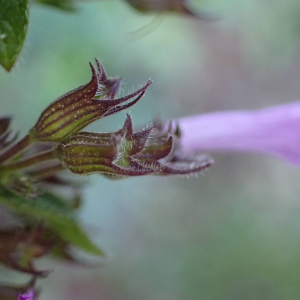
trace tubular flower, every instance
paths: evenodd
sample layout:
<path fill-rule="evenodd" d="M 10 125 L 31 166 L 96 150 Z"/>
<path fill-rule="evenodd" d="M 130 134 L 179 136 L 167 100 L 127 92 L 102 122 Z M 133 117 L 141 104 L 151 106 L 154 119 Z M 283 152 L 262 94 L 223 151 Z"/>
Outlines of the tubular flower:
<path fill-rule="evenodd" d="M 108 116 L 130 107 L 136 103 L 144 94 L 151 82 L 150 79 L 145 86 L 133 93 L 118 99 L 114 99 L 118 92 L 121 80 L 120 78 L 112 79 L 108 79 L 103 66 L 96 59 L 97 69 L 90 63 L 92 71 L 92 77 L 89 83 L 67 93 L 58 99 L 43 111 L 39 119 L 35 125 L 31 130 L 29 134 L 30 138 L 35 141 L 39 141 L 60 142 L 74 135 L 95 120 Z"/>
<path fill-rule="evenodd" d="M 199 159 L 194 157 L 184 158 L 179 156 L 179 136 L 175 135 L 178 130 L 173 130 L 171 125 L 166 131 L 162 126 L 150 126 L 140 131 L 134 133 L 131 117 L 128 114 L 123 128 L 116 132 L 112 133 L 98 133 L 82 132 L 59 145 L 56 151 L 64 166 L 75 173 L 83 175 L 98 173 L 114 178 L 121 178 L 131 176 L 138 176 L 151 174 L 162 175 L 190 174 L 199 172 L 209 167 L 212 163 L 211 159 L 203 158 Z"/>
<path fill-rule="evenodd" d="M 66 168 L 77 174 L 85 175 L 99 173 L 111 178 L 120 178 L 132 176 L 140 176 L 149 174 L 160 175 L 184 175 L 195 174 L 207 168 L 212 164 L 212 160 L 204 156 L 184 155 L 181 149 L 181 138 L 178 126 L 171 122 L 167 124 L 157 123 L 137 132 L 134 132 L 131 118 L 128 114 L 123 128 L 113 133 L 103 133 L 81 132 L 83 128 L 95 120 L 118 112 L 134 105 L 144 94 L 151 83 L 150 79 L 145 86 L 130 95 L 121 98 L 115 99 L 120 87 L 121 78 L 108 78 L 104 68 L 100 62 L 96 59 L 97 69 L 91 63 L 92 77 L 90 82 L 62 96 L 45 109 L 35 125 L 24 138 L 0 153 L 0 171 L 9 172 L 24 169 L 31 169 L 29 174 L 42 179 Z M 27 188 L 31 181 L 21 181 L 10 176 L 8 187 L 22 194 Z M 9 120 L 4 118 L 0 122 L 0 139 L 7 131 Z M 31 151 L 24 152 L 33 142 L 47 142 L 44 151 L 35 147 L 31 147 Z M 18 154 L 18 159 L 12 160 Z M 2 139 L 6 141 L 6 135 Z M 32 196 L 36 194 L 35 189 Z"/>
<path fill-rule="evenodd" d="M 273 156 L 280 157 L 296 165 L 300 165 L 300 137 L 299 133 L 300 123 L 300 101 L 292 103 L 281 105 L 274 107 L 253 111 L 237 111 L 219 112 L 195 116 L 179 119 L 178 122 L 182 131 L 182 146 L 185 151 L 231 151 L 254 152 L 269 154 Z"/>

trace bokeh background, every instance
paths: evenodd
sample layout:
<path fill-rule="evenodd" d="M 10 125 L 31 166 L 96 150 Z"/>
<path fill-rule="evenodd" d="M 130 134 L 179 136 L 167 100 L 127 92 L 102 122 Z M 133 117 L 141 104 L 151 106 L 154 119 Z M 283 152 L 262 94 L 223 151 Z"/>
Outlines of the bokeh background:
<path fill-rule="evenodd" d="M 53 274 L 37 283 L 42 289 L 41 300 L 269 300 L 299 300 L 300 293 L 300 170 L 273 158 L 256 154 L 238 153 L 211 154 L 217 163 L 199 179 L 148 177 L 111 181 L 96 175 L 85 178 L 84 201 L 79 217 L 92 239 L 107 252 L 106 259 L 94 262 L 94 268 L 78 267 L 48 259 L 40 260 L 39 267 L 53 268 Z M 150 77 L 154 80 L 145 97 L 130 111 L 137 127 L 145 124 L 158 117 L 164 120 L 214 111 L 238 109 L 257 109 L 300 99 L 300 2 L 296 0 L 201 0 L 192 3 L 195 8 L 215 12 L 222 18 L 216 22 L 206 22 L 170 14 L 165 15 L 160 25 L 146 35 L 135 35 L 135 31 L 152 22 L 156 14 L 144 15 L 136 12 L 123 1 L 86 1 L 77 3 L 78 13 L 68 13 L 40 5 L 32 5 L 27 40 L 17 67 L 9 75 L 0 70 L 0 112 L 14 116 L 14 128 L 24 134 L 34 124 L 40 113 L 49 103 L 62 94 L 88 81 L 90 77 L 88 62 L 97 57 L 102 61 L 109 75 L 124 77 L 123 94 L 137 88 Z M 124 112 L 93 124 L 87 129 L 97 131 L 112 131 L 122 127 L 125 116 Z M 0 280 L 24 282 L 27 277 L 0 267 Z"/>

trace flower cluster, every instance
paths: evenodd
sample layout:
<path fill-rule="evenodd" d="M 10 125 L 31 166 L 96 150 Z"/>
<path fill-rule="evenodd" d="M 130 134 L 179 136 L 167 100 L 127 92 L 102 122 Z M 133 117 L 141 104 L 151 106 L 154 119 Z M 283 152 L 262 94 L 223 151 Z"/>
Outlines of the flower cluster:
<path fill-rule="evenodd" d="M 128 95 L 120 98 L 116 98 L 121 82 L 121 78 L 108 78 L 104 68 L 100 62 L 96 59 L 97 69 L 91 63 L 92 77 L 89 83 L 67 93 L 48 106 L 42 113 L 37 122 L 26 137 L 0 155 L 0 163 L 3 162 L 0 170 L 8 171 L 32 168 L 43 163 L 58 162 L 31 174 L 47 176 L 51 175 L 59 170 L 68 169 L 74 173 L 84 175 L 99 173 L 110 178 L 122 178 L 132 176 L 139 176 L 151 174 L 158 175 L 184 175 L 195 174 L 207 168 L 212 164 L 212 160 L 204 156 L 185 155 L 181 152 L 180 131 L 177 125 L 172 123 L 166 124 L 157 123 L 135 133 L 131 117 L 127 115 L 123 128 L 116 132 L 110 133 L 104 133 L 82 132 L 81 130 L 93 121 L 113 114 L 132 106 L 141 99 L 151 83 L 150 79 L 143 87 Z M 17 160 L 10 161 L 10 159 L 35 142 L 57 143 L 55 148 L 49 146 L 47 150 L 38 152 L 32 155 L 26 155 Z M 6 124 L 3 119 L 3 128 Z"/>
<path fill-rule="evenodd" d="M 0 284 L 0 299 L 3 300 L 13 300 L 11 299 L 18 300 L 34 300 L 38 298 L 39 294 L 39 290 L 38 290 L 34 288 L 36 280 L 36 278 L 34 278 L 24 285 L 13 286 L 5 284 Z"/>

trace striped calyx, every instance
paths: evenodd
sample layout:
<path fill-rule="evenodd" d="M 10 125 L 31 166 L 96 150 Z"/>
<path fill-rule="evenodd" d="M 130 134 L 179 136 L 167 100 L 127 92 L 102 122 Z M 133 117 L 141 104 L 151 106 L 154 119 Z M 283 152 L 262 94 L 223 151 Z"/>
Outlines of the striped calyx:
<path fill-rule="evenodd" d="M 61 142 L 73 136 L 89 124 L 96 120 L 113 114 L 130 107 L 136 103 L 144 94 L 151 82 L 149 81 L 140 89 L 122 98 L 115 99 L 119 89 L 121 79 L 108 79 L 103 66 L 96 59 L 97 68 L 90 64 L 92 71 L 92 77 L 89 83 L 67 93 L 52 103 L 49 107 L 44 110 L 36 124 L 31 130 L 29 135 L 33 141 Z"/>
<path fill-rule="evenodd" d="M 133 176 L 139 176 L 151 174 L 162 175 L 171 175 L 196 173 L 210 166 L 211 162 L 209 159 L 198 161 L 193 158 L 179 158 L 177 149 L 179 143 L 178 130 L 170 127 L 166 130 L 155 125 L 150 126 L 140 131 L 134 133 L 131 117 L 128 114 L 123 128 L 116 132 L 110 133 L 103 133 L 81 132 L 59 145 L 57 149 L 57 153 L 64 166 L 74 173 L 85 175 L 96 173 L 100 173 L 111 178 L 121 178 Z"/>

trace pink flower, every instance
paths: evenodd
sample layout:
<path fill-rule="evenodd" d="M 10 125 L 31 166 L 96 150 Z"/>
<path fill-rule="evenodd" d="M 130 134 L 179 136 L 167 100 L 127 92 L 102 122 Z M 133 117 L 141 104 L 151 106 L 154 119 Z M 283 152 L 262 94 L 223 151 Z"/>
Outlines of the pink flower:
<path fill-rule="evenodd" d="M 220 112 L 194 116 L 183 118 L 178 121 L 182 132 L 182 144 L 183 150 L 190 151 L 248 151 L 264 153 L 283 158 L 294 164 L 300 164 L 300 101 L 292 103 L 254 111 L 236 111 Z"/>
<path fill-rule="evenodd" d="M 24 294 L 20 294 L 18 297 L 18 300 L 33 300 L 34 292 L 32 291 L 28 291 L 28 292 Z"/>

